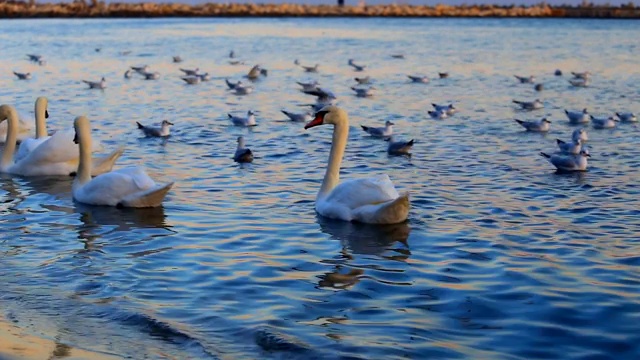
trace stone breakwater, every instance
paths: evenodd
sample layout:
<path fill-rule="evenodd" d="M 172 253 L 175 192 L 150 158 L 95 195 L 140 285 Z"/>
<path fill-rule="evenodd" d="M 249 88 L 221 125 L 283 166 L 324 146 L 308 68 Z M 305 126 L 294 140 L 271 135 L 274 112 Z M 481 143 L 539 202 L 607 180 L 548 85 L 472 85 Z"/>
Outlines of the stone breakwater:
<path fill-rule="evenodd" d="M 295 4 L 226 4 L 212 3 L 193 5 L 174 3 L 106 3 L 94 0 L 90 2 L 82 0 L 71 3 L 36 3 L 32 0 L 28 2 L 0 0 L 0 18 L 32 18 L 115 17 L 119 18 L 128 17 L 513 17 L 551 17 L 620 18 L 640 18 L 640 7 L 629 6 L 613 7 L 609 6 L 565 7 L 553 7 L 544 4 L 526 7 L 520 6 L 472 5 L 466 6 L 450 6 L 446 5 L 426 6 L 417 6 L 393 4 L 368 6 L 309 5 Z"/>

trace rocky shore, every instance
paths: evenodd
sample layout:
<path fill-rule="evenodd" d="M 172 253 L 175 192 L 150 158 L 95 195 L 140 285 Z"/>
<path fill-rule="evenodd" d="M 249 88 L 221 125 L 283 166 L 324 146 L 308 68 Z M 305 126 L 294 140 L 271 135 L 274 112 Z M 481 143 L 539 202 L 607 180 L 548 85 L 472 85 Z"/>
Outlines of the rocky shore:
<path fill-rule="evenodd" d="M 417 6 L 393 4 L 368 6 L 309 5 L 295 4 L 230 4 L 212 3 L 193 5 L 174 3 L 106 3 L 95 0 L 76 0 L 71 3 L 37 3 L 33 0 L 27 1 L 12 1 L 0 0 L 0 18 L 80 18 L 101 17 L 105 18 L 148 17 L 504 17 L 603 18 L 640 18 L 640 8 L 631 4 L 619 7 L 605 6 L 583 6 L 579 7 L 549 6 L 543 3 L 533 6 L 506 6 L 484 5 L 452 6 L 445 5 L 427 6 Z"/>

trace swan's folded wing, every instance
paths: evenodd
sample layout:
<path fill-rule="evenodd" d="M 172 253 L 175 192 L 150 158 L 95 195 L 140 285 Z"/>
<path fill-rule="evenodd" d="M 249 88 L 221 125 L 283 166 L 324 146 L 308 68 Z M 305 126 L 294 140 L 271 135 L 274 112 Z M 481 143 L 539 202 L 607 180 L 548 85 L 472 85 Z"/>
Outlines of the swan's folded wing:
<path fill-rule="evenodd" d="M 48 136 L 39 139 L 31 138 L 24 139 L 20 144 L 18 150 L 14 156 L 14 161 L 17 162 L 27 157 L 29 153 L 45 142 L 49 138 Z"/>
<path fill-rule="evenodd" d="M 396 199 L 399 195 L 387 174 L 377 176 L 368 178 L 356 179 L 345 181 L 334 188 L 323 201 L 340 203 L 351 209 L 354 209 L 366 205 L 378 204 L 384 202 Z"/>
<path fill-rule="evenodd" d="M 79 159 L 79 149 L 78 145 L 74 143 L 75 132 L 74 129 L 58 130 L 32 152 L 31 150 L 29 162 L 33 164 L 44 163 L 53 163 L 66 162 Z M 92 146 L 92 152 L 103 148 L 100 142 L 95 141 Z"/>
<path fill-rule="evenodd" d="M 102 205 L 110 205 L 115 206 L 123 199 L 130 195 L 153 187 L 157 184 L 146 174 L 142 168 L 136 167 L 131 167 L 117 170 L 100 175 L 94 178 L 89 182 L 80 188 L 78 192 L 73 194 L 79 201 L 91 204 Z"/>

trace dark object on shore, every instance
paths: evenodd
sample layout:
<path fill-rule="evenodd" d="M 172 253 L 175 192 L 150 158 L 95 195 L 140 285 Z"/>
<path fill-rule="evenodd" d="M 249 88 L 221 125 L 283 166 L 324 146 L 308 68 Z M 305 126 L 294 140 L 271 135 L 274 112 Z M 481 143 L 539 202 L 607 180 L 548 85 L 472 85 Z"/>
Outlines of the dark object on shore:
<path fill-rule="evenodd" d="M 538 91 L 542 91 L 544 88 L 543 84 L 539 83 L 540 84 L 536 84 L 534 87 L 535 90 Z"/>
<path fill-rule="evenodd" d="M 440 72 L 438 73 L 440 78 L 442 79 L 447 78 L 449 77 L 449 73 L 447 72 L 441 73 L 443 72 Z"/>
<path fill-rule="evenodd" d="M 562 76 L 563 74 L 561 70 L 557 69 L 554 74 L 556 76 Z"/>

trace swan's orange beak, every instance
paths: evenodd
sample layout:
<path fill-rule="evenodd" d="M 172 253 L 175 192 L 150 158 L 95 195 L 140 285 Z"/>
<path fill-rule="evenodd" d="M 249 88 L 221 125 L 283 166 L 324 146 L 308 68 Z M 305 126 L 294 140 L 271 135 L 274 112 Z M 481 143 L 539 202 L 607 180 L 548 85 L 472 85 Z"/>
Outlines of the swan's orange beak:
<path fill-rule="evenodd" d="M 325 117 L 326 112 L 320 111 L 321 112 L 317 112 L 314 119 L 305 125 L 305 130 L 309 128 L 314 127 L 320 125 L 322 125 L 324 120 L 324 115 Z"/>

